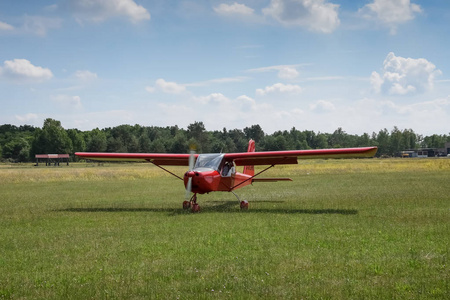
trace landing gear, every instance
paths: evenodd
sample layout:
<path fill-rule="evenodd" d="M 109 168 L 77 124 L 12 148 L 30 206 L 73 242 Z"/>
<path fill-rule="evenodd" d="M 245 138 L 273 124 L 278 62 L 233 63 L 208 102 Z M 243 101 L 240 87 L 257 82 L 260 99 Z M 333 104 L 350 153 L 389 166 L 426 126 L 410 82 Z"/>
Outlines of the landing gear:
<path fill-rule="evenodd" d="M 191 210 L 194 214 L 195 213 L 200 211 L 200 207 L 197 203 L 197 195 L 195 192 L 194 194 L 189 201 L 184 201 L 183 204 L 183 209 L 187 210 L 187 209 L 191 208 Z"/>
<path fill-rule="evenodd" d="M 244 200 L 240 202 L 240 209 L 243 210 L 248 210 L 248 206 L 249 204 L 247 200 Z"/>
<path fill-rule="evenodd" d="M 247 200 L 243 200 L 241 201 L 237 194 L 232 191 L 231 191 L 235 196 L 239 202 L 240 204 L 240 209 L 243 210 L 248 210 L 249 204 Z"/>
<path fill-rule="evenodd" d="M 200 212 L 200 206 L 196 203 L 195 202 L 192 206 L 192 209 L 191 210 L 193 213 Z"/>

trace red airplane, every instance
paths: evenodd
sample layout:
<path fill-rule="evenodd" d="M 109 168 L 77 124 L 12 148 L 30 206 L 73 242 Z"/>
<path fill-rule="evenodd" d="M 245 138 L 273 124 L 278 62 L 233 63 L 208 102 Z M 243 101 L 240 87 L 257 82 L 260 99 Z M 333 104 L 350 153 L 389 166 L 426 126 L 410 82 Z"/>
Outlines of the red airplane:
<path fill-rule="evenodd" d="M 355 158 L 366 158 L 373 157 L 377 151 L 377 147 L 346 148 L 306 150 L 280 151 L 255 152 L 255 141 L 249 140 L 248 152 L 238 153 L 196 154 L 192 152 L 188 154 L 139 153 L 98 153 L 78 152 L 74 155 L 87 159 L 101 161 L 144 161 L 149 162 L 183 181 L 186 189 L 186 199 L 183 203 L 183 209 L 191 208 L 192 212 L 197 212 L 201 209 L 197 203 L 197 194 L 203 194 L 216 191 L 232 192 L 240 202 L 241 209 L 248 209 L 248 201 L 241 201 L 233 191 L 255 182 L 293 181 L 289 178 L 255 178 L 260 174 L 279 164 L 297 164 L 299 159 Z M 184 179 L 161 166 L 189 166 L 189 170 L 185 173 Z M 270 165 L 255 175 L 254 165 Z M 236 172 L 236 166 L 243 166 L 243 173 Z M 187 201 L 192 192 L 192 197 Z"/>

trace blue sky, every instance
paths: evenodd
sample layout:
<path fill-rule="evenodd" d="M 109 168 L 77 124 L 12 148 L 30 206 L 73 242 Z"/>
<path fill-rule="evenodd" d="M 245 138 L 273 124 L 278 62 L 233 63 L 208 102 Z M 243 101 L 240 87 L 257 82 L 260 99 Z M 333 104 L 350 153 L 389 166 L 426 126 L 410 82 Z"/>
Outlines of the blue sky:
<path fill-rule="evenodd" d="M 64 127 L 85 130 L 128 124 L 163 126 L 177 125 L 184 128 L 195 121 L 202 121 L 208 130 L 242 128 L 259 123 L 266 133 L 293 128 L 331 133 L 340 126 L 348 133 L 360 134 L 397 126 L 401 129 L 410 128 L 421 134 L 448 134 L 450 114 L 450 1 L 388 0 L 343 1 L 335 0 L 265 0 L 231 1 L 109 0 L 11 1 L 0 1 L 0 124 L 42 126 L 44 119 L 50 117 L 61 121 Z"/>

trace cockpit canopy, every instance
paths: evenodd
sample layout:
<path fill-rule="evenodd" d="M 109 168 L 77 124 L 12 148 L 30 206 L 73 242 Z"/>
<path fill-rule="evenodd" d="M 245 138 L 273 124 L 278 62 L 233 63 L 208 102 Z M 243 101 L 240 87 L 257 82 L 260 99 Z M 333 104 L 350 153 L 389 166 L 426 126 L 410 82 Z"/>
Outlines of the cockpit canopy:
<path fill-rule="evenodd" d="M 202 171 L 202 169 L 211 169 L 216 171 L 220 171 L 221 163 L 224 157 L 224 154 L 199 154 L 196 161 L 194 168 L 197 170 Z"/>

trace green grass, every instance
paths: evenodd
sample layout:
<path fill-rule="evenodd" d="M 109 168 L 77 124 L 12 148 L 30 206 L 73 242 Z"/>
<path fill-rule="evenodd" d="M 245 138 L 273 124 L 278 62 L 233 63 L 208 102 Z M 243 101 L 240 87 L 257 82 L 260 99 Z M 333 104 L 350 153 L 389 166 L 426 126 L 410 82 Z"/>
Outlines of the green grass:
<path fill-rule="evenodd" d="M 282 166 L 268 171 L 267 177 L 290 176 L 294 182 L 258 183 L 237 191 L 239 196 L 250 201 L 250 210 L 242 213 L 232 193 L 215 193 L 199 196 L 202 213 L 194 214 L 181 210 L 185 189 L 180 181 L 147 164 L 108 164 L 97 166 L 82 164 L 58 167 L 0 166 L 0 298 L 24 299 L 121 299 L 126 298 L 141 299 L 204 299 L 215 298 L 248 299 L 264 298 L 273 299 L 448 299 L 450 295 L 449 247 L 450 243 L 450 159 L 375 159 L 371 160 L 353 160 L 305 161 L 296 166 Z M 185 168 L 170 168 L 180 175 Z"/>

